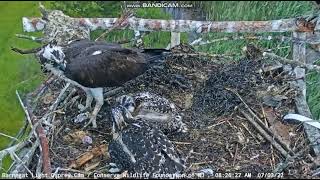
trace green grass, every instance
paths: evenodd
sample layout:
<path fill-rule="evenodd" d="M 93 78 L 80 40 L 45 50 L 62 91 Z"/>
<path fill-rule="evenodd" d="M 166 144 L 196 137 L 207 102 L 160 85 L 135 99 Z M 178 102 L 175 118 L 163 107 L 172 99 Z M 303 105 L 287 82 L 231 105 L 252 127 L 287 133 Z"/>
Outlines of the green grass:
<path fill-rule="evenodd" d="M 41 82 L 41 75 L 38 63 L 34 60 L 33 56 L 25 56 L 19 55 L 11 51 L 9 47 L 14 46 L 26 48 L 36 47 L 38 45 L 29 41 L 15 38 L 15 34 L 23 32 L 21 20 L 22 16 L 40 16 L 37 7 L 37 3 L 31 2 L 0 2 L 0 76 L 0 132 L 13 136 L 14 136 L 18 129 L 20 129 L 23 122 L 24 114 L 15 95 L 15 90 L 18 89 L 21 94 L 31 91 Z M 6 146 L 10 139 L 0 136 L 0 149 L 2 149 Z"/>

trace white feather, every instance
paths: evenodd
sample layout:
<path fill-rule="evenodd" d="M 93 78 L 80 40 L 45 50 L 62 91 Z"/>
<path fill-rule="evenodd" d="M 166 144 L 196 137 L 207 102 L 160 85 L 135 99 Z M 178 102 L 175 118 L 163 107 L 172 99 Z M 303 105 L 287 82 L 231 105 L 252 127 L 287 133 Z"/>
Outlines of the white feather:
<path fill-rule="evenodd" d="M 93 51 L 92 55 L 98 55 L 102 53 L 103 52 L 99 50 L 94 52 Z"/>
<path fill-rule="evenodd" d="M 316 127 L 316 128 L 320 129 L 320 125 L 319 121 L 314 120 L 310 118 L 306 117 L 302 115 L 296 114 L 288 114 L 286 115 L 285 115 L 283 119 L 286 120 L 294 120 L 309 124 L 310 125 Z"/>

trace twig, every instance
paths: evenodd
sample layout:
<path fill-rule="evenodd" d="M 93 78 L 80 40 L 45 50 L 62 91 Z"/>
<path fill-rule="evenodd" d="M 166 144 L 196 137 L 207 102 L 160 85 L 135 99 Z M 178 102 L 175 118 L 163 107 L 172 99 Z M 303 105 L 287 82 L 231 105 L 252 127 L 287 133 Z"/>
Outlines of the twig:
<path fill-rule="evenodd" d="M 70 100 L 72 97 L 77 91 L 77 89 L 73 87 L 70 93 L 69 94 L 65 99 L 62 104 L 63 104 L 63 107 L 65 107 L 68 101 L 69 103 L 70 101 Z M 71 83 L 70 86 L 72 86 Z"/>
<path fill-rule="evenodd" d="M 318 168 L 312 172 L 312 176 L 315 177 L 313 176 L 318 176 L 320 173 L 320 168 Z"/>
<path fill-rule="evenodd" d="M 39 100 L 42 95 L 47 89 L 49 84 L 50 84 L 57 80 L 56 76 L 50 75 L 45 82 L 40 85 L 33 93 L 30 94 L 33 96 L 37 95 L 36 96 L 34 99 L 34 102 L 32 106 L 32 110 L 33 112 L 35 108 L 36 108 L 38 100 Z"/>
<path fill-rule="evenodd" d="M 32 176 L 33 178 L 33 175 L 29 169 L 28 168 L 31 162 L 32 162 L 33 156 L 36 150 L 39 146 L 39 138 L 37 138 L 37 139 L 32 145 L 32 147 L 27 149 L 28 148 L 23 149 L 16 158 L 19 159 L 21 159 L 18 157 L 22 157 L 22 158 L 19 163 L 15 162 L 15 164 L 11 167 L 9 172 L 12 173 L 22 173 L 26 172 L 23 170 L 27 170 Z"/>
<path fill-rule="evenodd" d="M 259 128 L 264 130 L 264 132 L 265 132 L 271 136 L 277 143 L 278 144 L 283 147 L 286 151 L 292 154 L 292 150 L 283 142 L 273 133 L 271 132 L 269 128 L 267 128 L 263 122 L 251 109 L 248 105 L 238 93 L 234 90 L 229 88 L 224 88 L 234 93 L 241 101 L 245 106 L 249 112 L 256 120 L 255 122 L 256 122 Z"/>
<path fill-rule="evenodd" d="M 67 89 L 69 88 L 70 84 L 71 83 L 67 83 L 65 87 L 61 91 L 59 95 L 55 101 L 49 108 L 48 113 L 47 113 L 44 115 L 42 117 L 39 121 L 33 123 L 34 126 L 37 127 L 42 123 L 46 123 L 47 125 L 51 126 L 51 125 L 50 121 L 47 121 L 51 119 L 50 115 L 54 115 L 55 114 L 54 112 L 57 107 L 59 104 L 63 99 L 64 98 L 62 98 Z"/>
<path fill-rule="evenodd" d="M 194 56 L 196 57 L 200 56 L 203 56 L 217 58 L 234 58 L 230 55 L 220 54 L 213 54 L 201 52 L 196 52 L 198 53 L 175 53 L 172 55 L 177 56 L 192 56 L 190 57 Z M 224 62 L 216 61 L 218 63 L 222 63 Z"/>
<path fill-rule="evenodd" d="M 40 148 L 42 151 L 41 156 L 42 154 L 43 168 L 43 172 L 48 175 L 52 174 L 51 173 L 51 163 L 50 159 L 49 150 L 48 140 L 46 137 L 46 135 L 44 129 L 39 121 L 33 114 L 31 108 L 27 108 L 27 110 L 31 118 L 31 121 L 34 126 L 34 128 L 33 128 L 36 132 L 39 138 L 40 142 Z"/>
<path fill-rule="evenodd" d="M 119 18 L 118 18 L 112 27 L 103 33 L 97 38 L 96 37 L 95 41 L 98 41 L 106 36 L 106 34 L 107 34 L 113 30 L 119 27 L 122 27 L 127 25 L 126 22 L 128 19 L 129 18 L 132 16 L 132 12 L 128 11 L 130 12 L 126 12 Z"/>
<path fill-rule="evenodd" d="M 55 111 L 61 101 L 65 99 L 63 98 L 65 93 L 69 87 L 70 85 L 70 83 L 67 83 L 63 89 L 61 91 L 59 95 L 53 104 L 50 106 L 49 111 L 50 112 L 51 112 Z M 42 119 L 44 118 L 44 121 L 46 121 L 50 123 L 51 116 L 49 120 L 48 121 L 48 116 L 51 114 L 55 114 L 53 113 L 47 113 Z"/>
<path fill-rule="evenodd" d="M 172 143 L 180 145 L 189 145 L 193 143 L 188 142 L 184 142 L 172 141 Z"/>
<path fill-rule="evenodd" d="M 1 135 L 5 137 L 9 138 L 15 141 L 20 141 L 18 139 L 9 135 L 7 135 L 3 133 L 0 132 L 0 136 Z"/>
<path fill-rule="evenodd" d="M 69 172 L 80 173 L 86 175 L 88 175 L 92 173 L 93 172 L 87 172 L 74 169 L 68 168 L 69 169 L 59 167 L 54 169 L 56 174 L 58 174 L 59 171 L 65 171 Z M 60 176 L 52 176 L 56 178 Z"/>
<path fill-rule="evenodd" d="M 271 166 L 273 170 L 275 169 L 274 164 L 275 166 L 275 159 L 273 147 L 274 146 L 270 145 L 271 153 L 271 157 L 270 162 L 271 160 Z"/>
<path fill-rule="evenodd" d="M 33 173 L 31 171 L 25 164 L 16 154 L 17 153 L 13 152 L 12 155 L 14 159 L 18 160 L 18 161 L 28 172 L 29 173 L 30 173 L 32 177 L 34 177 Z"/>
<path fill-rule="evenodd" d="M 308 151 L 309 146 L 306 147 L 298 152 L 297 153 L 296 152 L 294 156 L 290 156 L 289 153 L 286 157 L 285 155 L 286 158 L 284 162 L 279 163 L 275 169 L 274 168 L 273 173 L 278 173 L 283 172 L 284 169 L 287 168 L 290 162 L 290 161 L 294 161 L 297 157 L 301 156 L 307 149 Z"/>
<path fill-rule="evenodd" d="M 229 147 L 229 146 L 228 142 L 225 146 L 225 148 L 228 152 L 230 154 L 231 158 L 234 158 L 234 156 Z"/>
<path fill-rule="evenodd" d="M 238 142 L 236 145 L 236 148 L 233 161 L 232 165 L 234 168 L 236 159 L 238 152 Z"/>
<path fill-rule="evenodd" d="M 53 147 L 54 138 L 56 126 L 53 125 L 51 129 L 51 138 L 50 147 Z M 55 118 L 56 115 L 54 114 L 52 118 L 52 122 L 54 122 Z"/>
<path fill-rule="evenodd" d="M 246 113 L 244 111 L 240 110 L 240 113 L 255 127 L 259 133 L 275 147 L 284 157 L 290 156 L 290 154 L 279 144 L 272 138 L 274 137 L 272 137 L 257 124 L 259 123 L 257 123 Z"/>
<path fill-rule="evenodd" d="M 29 112 L 28 113 L 27 107 L 26 107 L 21 99 L 20 95 L 19 94 L 18 90 L 16 90 L 16 95 L 20 103 L 20 104 L 24 111 L 27 119 L 32 129 L 32 126 L 33 128 L 32 123 Z"/>
<path fill-rule="evenodd" d="M 57 79 L 52 73 L 51 76 L 50 74 L 46 81 L 43 81 L 45 82 L 41 84 L 32 94 L 33 95 L 37 94 L 41 94 L 47 87 L 47 86 L 53 82 L 53 81 Z M 37 99 L 36 97 L 35 99 Z"/>
<path fill-rule="evenodd" d="M 227 120 L 226 120 L 220 122 L 209 126 L 206 128 L 210 129 L 214 128 L 216 126 L 226 123 L 228 121 L 229 121 L 229 119 Z"/>
<path fill-rule="evenodd" d="M 41 170 L 43 165 L 42 158 L 38 158 L 38 160 L 36 168 L 36 174 L 41 174 Z"/>
<path fill-rule="evenodd" d="M 241 123 L 241 124 L 248 133 L 255 139 L 257 143 L 260 143 L 259 139 L 255 136 L 252 134 L 252 133 L 245 124 Z"/>
<path fill-rule="evenodd" d="M 27 118 L 24 118 L 24 123 L 23 127 L 21 127 L 19 131 L 15 137 L 16 139 L 20 139 L 25 133 L 29 123 L 28 122 Z M 17 141 L 13 139 L 8 145 L 7 148 L 12 146 Z"/>
<path fill-rule="evenodd" d="M 237 35 L 233 36 L 226 37 L 210 40 L 204 40 L 201 38 L 195 40 L 189 45 L 195 46 L 206 45 L 222 41 L 233 40 L 268 40 L 266 41 L 277 40 L 283 42 L 288 42 L 292 41 L 292 39 L 291 37 L 281 36 L 257 36 L 259 35 L 253 36 L 254 35 L 246 36 L 240 36 Z"/>
<path fill-rule="evenodd" d="M 13 157 L 12 153 L 16 151 L 18 151 L 22 149 L 22 148 L 28 144 L 28 142 L 27 141 L 23 141 L 15 145 L 8 148 L 4 149 L 0 151 L 0 167 L 2 167 L 2 162 L 3 158 L 9 154 L 10 154 L 10 157 Z"/>
<path fill-rule="evenodd" d="M 48 143 L 48 138 L 47 140 L 46 135 L 44 129 L 40 123 L 39 126 L 36 127 L 38 136 L 39 136 L 40 142 L 41 153 L 42 157 L 43 167 L 43 172 L 46 174 L 50 175 L 51 173 L 51 163 L 50 159 Z M 33 118 L 35 122 L 37 121 L 34 115 Z"/>
<path fill-rule="evenodd" d="M 42 43 L 43 42 L 43 38 L 42 38 L 31 36 L 20 34 L 16 34 L 16 37 L 20 38 L 34 41 L 38 43 Z"/>
<path fill-rule="evenodd" d="M 320 72 L 320 66 L 310 64 L 306 64 L 300 61 L 296 61 L 284 58 L 273 53 L 264 52 L 263 55 L 263 56 L 276 59 L 280 61 L 281 63 L 294 65 L 295 66 L 299 66 L 303 68 L 305 68 L 309 70 L 317 70 L 315 71 Z"/>
<path fill-rule="evenodd" d="M 201 165 L 206 164 L 213 163 L 215 161 L 206 161 L 204 162 L 192 163 L 191 166 Z"/>

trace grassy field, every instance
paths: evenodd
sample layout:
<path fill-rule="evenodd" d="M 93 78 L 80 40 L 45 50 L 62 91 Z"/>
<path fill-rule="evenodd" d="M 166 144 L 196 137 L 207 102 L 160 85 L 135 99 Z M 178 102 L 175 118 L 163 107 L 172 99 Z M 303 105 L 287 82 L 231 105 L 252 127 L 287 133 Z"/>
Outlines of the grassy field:
<path fill-rule="evenodd" d="M 39 66 L 32 56 L 24 56 L 18 55 L 10 51 L 10 46 L 17 46 L 23 48 L 35 47 L 38 45 L 29 41 L 15 38 L 15 33 L 22 33 L 22 27 L 21 18 L 24 16 L 40 16 L 36 2 L 0 2 L 0 98 L 0 132 L 14 136 L 16 132 L 20 127 L 23 121 L 24 114 L 15 95 L 15 90 L 18 89 L 21 94 L 31 91 L 40 83 L 43 78 L 40 72 Z M 210 20 L 263 20 L 293 17 L 304 14 L 312 9 L 311 4 L 306 1 L 278 1 L 274 2 L 268 1 L 237 2 L 233 1 L 228 2 L 223 1 L 221 2 L 205 2 L 201 4 L 205 9 Z M 312 111 L 318 119 L 320 116 L 320 81 L 319 74 L 312 73 L 308 77 L 308 101 Z M 230 41 L 228 42 L 218 43 L 199 48 L 202 51 L 208 51 L 214 53 L 241 53 L 241 48 L 249 41 Z M 170 33 L 160 32 L 155 32 L 145 38 L 147 47 L 166 47 L 170 38 Z M 277 54 L 284 55 L 290 54 L 291 50 L 289 44 L 279 44 L 275 42 L 257 42 L 256 43 L 266 48 L 272 48 L 278 45 L 282 47 L 289 47 L 275 51 Z M 151 9 L 139 10 L 137 15 L 141 17 L 150 18 L 169 18 L 169 16 L 159 13 L 159 9 Z M 107 40 L 112 41 L 120 40 L 132 36 L 133 32 L 123 31 L 110 33 Z M 9 141 L 9 139 L 0 136 L 0 149 L 4 148 Z M 225 34 L 217 33 L 219 34 L 207 34 L 206 37 L 213 38 L 224 36 Z M 186 42 L 187 38 L 186 34 L 182 34 L 182 41 Z"/>
<path fill-rule="evenodd" d="M 18 55 L 10 50 L 10 46 L 15 46 L 27 48 L 38 46 L 37 44 L 28 41 L 15 38 L 15 33 L 22 33 L 22 27 L 21 18 L 24 16 L 40 16 L 37 7 L 37 3 L 31 2 L 0 2 L 0 76 L 0 132 L 14 136 L 18 129 L 20 129 L 23 121 L 24 114 L 15 95 L 15 90 L 18 89 L 21 94 L 32 90 L 41 82 L 41 74 L 39 70 L 39 66 L 32 56 L 24 56 Z M 0 149 L 4 148 L 10 139 L 4 137 L 0 137 Z"/>

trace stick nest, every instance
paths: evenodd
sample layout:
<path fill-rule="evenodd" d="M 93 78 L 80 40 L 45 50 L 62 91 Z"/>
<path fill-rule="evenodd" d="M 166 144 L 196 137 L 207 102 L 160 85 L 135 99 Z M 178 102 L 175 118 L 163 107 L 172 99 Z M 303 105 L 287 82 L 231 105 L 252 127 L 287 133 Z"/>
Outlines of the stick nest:
<path fill-rule="evenodd" d="M 252 173 L 253 178 L 259 173 L 273 172 L 276 168 L 280 168 L 280 162 L 284 162 L 286 158 L 274 148 L 240 112 L 248 110 L 239 99 L 239 95 L 250 108 L 263 122 L 269 130 L 290 148 L 294 154 L 300 153 L 298 157 L 287 163 L 283 171 L 285 177 L 309 177 L 316 166 L 316 160 L 309 155 L 310 147 L 301 125 L 287 123 L 282 121 L 282 116 L 289 112 L 294 112 L 295 108 L 294 99 L 298 92 L 291 84 L 294 79 L 291 74 L 292 71 L 284 66 L 273 68 L 275 63 L 268 63 L 267 59 L 258 58 L 254 59 L 243 58 L 239 61 L 226 63 L 223 58 L 200 56 L 189 56 L 182 51 L 169 57 L 167 63 L 161 66 L 153 68 L 137 78 L 127 83 L 116 94 L 105 98 L 112 106 L 117 96 L 145 91 L 156 93 L 169 99 L 177 105 L 184 114 L 184 120 L 190 131 L 183 134 L 171 134 L 169 137 L 183 157 L 187 158 L 186 164 L 188 168 L 185 173 L 193 173 L 211 170 L 213 174 L 206 172 L 204 177 L 213 177 L 219 172 L 242 172 L 242 176 L 246 173 Z M 106 102 L 97 116 L 98 129 L 82 129 L 85 122 L 79 123 L 72 122 L 78 115 L 78 104 L 85 104 L 85 93 L 80 90 L 68 88 L 64 96 L 53 112 L 48 111 L 59 95 L 65 84 L 60 80 L 56 80 L 50 83 L 39 99 L 32 103 L 36 106 L 33 113 L 37 117 L 42 117 L 49 113 L 53 113 L 51 126 L 44 125 L 47 132 L 47 137 L 49 141 L 51 164 L 53 172 L 64 173 L 83 173 L 89 177 L 93 177 L 93 173 L 107 173 L 109 168 L 108 144 L 112 137 L 111 133 L 110 106 Z M 33 162 L 37 162 L 39 150 L 33 156 Z M 35 172 L 36 165 L 29 164 L 30 171 Z M 83 139 L 93 140 L 91 144 Z M 108 87 L 106 93 L 113 89 Z"/>

